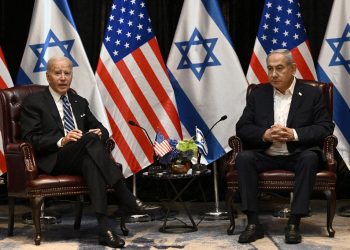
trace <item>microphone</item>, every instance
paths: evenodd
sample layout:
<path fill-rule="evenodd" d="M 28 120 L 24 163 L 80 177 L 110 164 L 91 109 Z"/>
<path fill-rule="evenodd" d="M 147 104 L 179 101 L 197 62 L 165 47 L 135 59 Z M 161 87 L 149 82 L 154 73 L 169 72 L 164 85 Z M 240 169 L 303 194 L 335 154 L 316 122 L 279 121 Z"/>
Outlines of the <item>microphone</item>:
<path fill-rule="evenodd" d="M 223 115 L 218 121 L 214 123 L 211 127 L 206 133 L 204 136 L 204 139 L 211 131 L 218 123 L 227 119 L 227 115 Z"/>
<path fill-rule="evenodd" d="M 129 125 L 137 127 L 143 130 L 145 133 L 148 139 L 152 146 L 153 147 L 154 145 L 151 139 L 150 138 L 150 137 L 146 129 L 141 126 L 134 121 L 132 120 L 130 120 L 128 121 Z"/>

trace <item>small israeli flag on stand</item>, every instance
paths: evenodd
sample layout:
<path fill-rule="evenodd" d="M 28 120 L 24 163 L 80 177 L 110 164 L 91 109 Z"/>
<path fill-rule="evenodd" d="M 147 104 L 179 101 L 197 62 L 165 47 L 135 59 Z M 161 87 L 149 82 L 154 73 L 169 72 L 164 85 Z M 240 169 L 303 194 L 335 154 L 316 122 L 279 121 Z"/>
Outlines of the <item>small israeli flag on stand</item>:
<path fill-rule="evenodd" d="M 208 153 L 208 149 L 207 144 L 205 140 L 204 136 L 201 130 L 196 127 L 196 135 L 195 142 L 199 150 L 202 155 L 207 155 Z"/>

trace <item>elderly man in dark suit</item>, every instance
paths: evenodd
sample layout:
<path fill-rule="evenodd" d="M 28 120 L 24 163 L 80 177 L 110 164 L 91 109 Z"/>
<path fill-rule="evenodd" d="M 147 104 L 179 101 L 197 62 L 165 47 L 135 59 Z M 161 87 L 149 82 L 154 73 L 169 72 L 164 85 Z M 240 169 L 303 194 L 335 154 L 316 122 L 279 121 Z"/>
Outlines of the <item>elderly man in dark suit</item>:
<path fill-rule="evenodd" d="M 91 201 L 96 213 L 99 227 L 99 243 L 112 247 L 123 247 L 125 243 L 110 227 L 107 216 L 107 200 L 106 189 L 107 185 L 114 188 L 116 197 L 126 211 L 135 212 L 146 212 L 159 209 L 159 206 L 146 205 L 136 199 L 128 189 L 122 179 L 122 174 L 104 148 L 104 143 L 108 137 L 108 131 L 95 117 L 90 110 L 87 100 L 70 90 L 73 74 L 71 61 L 64 57 L 53 57 L 48 61 L 46 74 L 49 85 L 45 91 L 30 95 L 24 100 L 21 112 L 21 122 L 22 136 L 24 140 L 31 143 L 35 151 L 39 167 L 45 172 L 54 175 L 65 174 L 82 175 L 89 189 Z"/>
<path fill-rule="evenodd" d="M 264 237 L 263 229 L 259 222 L 257 200 L 257 181 L 259 172 L 276 169 L 285 169 L 295 172 L 295 181 L 294 196 L 291 206 L 291 214 L 285 229 L 285 242 L 292 244 L 301 243 L 301 238 L 299 227 L 301 217 L 308 214 L 310 195 L 314 184 L 318 166 L 321 166 L 324 159 L 321 150 L 318 146 L 325 137 L 333 133 L 334 126 L 323 103 L 322 96 L 320 90 L 304 83 L 300 80 L 295 78 L 296 66 L 289 50 L 277 50 L 270 53 L 267 58 L 267 64 L 269 83 L 261 85 L 249 95 L 246 106 L 241 117 L 236 125 L 236 133 L 242 140 L 246 149 L 237 155 L 236 162 L 239 178 L 239 184 L 242 203 L 242 211 L 247 215 L 248 225 L 239 238 L 239 243 L 248 243 Z"/>

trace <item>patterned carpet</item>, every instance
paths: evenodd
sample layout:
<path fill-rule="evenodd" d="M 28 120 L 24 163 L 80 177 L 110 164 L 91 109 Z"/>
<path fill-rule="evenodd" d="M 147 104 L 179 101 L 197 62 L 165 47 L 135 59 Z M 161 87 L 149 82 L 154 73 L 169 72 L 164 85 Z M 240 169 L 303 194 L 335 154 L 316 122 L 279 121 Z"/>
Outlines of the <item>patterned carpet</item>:
<path fill-rule="evenodd" d="M 333 225 L 336 232 L 334 238 L 329 238 L 326 230 L 325 201 L 313 200 L 311 207 L 312 215 L 302 220 L 301 229 L 303 236 L 303 243 L 296 245 L 285 245 L 283 230 L 287 219 L 273 217 L 271 207 L 276 207 L 275 202 L 267 202 L 262 208 L 261 222 L 264 226 L 266 234 L 264 238 L 251 244 L 237 244 L 238 234 L 243 230 L 246 224 L 245 218 L 240 212 L 236 221 L 236 229 L 234 235 L 228 236 L 226 232 L 229 222 L 225 220 L 205 220 L 201 221 L 196 232 L 177 234 L 170 234 L 160 233 L 158 230 L 162 224 L 161 216 L 157 216 L 150 222 L 130 223 L 126 224 L 130 232 L 129 236 L 122 236 L 126 243 L 126 249 L 253 249 L 350 249 L 350 218 L 336 215 Z M 22 213 L 30 211 L 26 205 L 20 205 L 16 212 L 14 237 L 7 237 L 7 205 L 0 205 L 0 249 L 13 250 L 48 249 L 52 250 L 109 249 L 98 245 L 97 240 L 96 221 L 88 206 L 84 210 L 81 229 L 77 231 L 73 231 L 72 205 L 64 202 L 60 204 L 51 204 L 47 210 L 61 214 L 61 223 L 52 225 L 43 225 L 43 237 L 41 246 L 35 246 L 33 239 L 33 226 L 22 224 Z M 186 203 L 188 204 L 196 222 L 203 218 L 203 212 L 213 210 L 214 204 L 210 203 Z M 173 216 L 186 221 L 186 217 L 178 203 L 172 206 Z M 118 222 L 115 218 L 112 222 L 116 229 L 117 233 L 121 235 Z M 350 201 L 343 200 L 338 202 L 338 207 L 350 203 Z M 168 223 L 178 223 L 175 219 Z M 111 207 L 109 211 L 113 212 L 115 208 Z M 280 203 L 276 206 L 282 207 Z"/>

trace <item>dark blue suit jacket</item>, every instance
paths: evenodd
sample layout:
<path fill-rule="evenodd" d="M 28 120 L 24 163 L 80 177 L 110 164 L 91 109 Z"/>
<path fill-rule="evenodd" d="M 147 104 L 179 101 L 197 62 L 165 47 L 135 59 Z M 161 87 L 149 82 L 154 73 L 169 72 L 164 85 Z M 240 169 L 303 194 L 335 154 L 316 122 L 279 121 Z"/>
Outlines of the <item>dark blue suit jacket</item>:
<path fill-rule="evenodd" d="M 64 128 L 57 107 L 51 94 L 48 88 L 43 91 L 28 96 L 24 99 L 20 117 L 21 125 L 21 134 L 24 141 L 31 143 L 34 149 L 38 166 L 47 173 L 51 173 L 55 165 L 59 148 L 56 143 L 64 136 Z M 102 140 L 106 141 L 109 135 L 107 130 L 95 117 L 90 110 L 87 100 L 69 90 L 68 95 L 76 121 L 78 129 L 84 132 L 82 133 L 88 132 L 89 129 L 100 128 L 102 132 Z"/>
<path fill-rule="evenodd" d="M 288 151 L 291 153 L 299 152 L 306 149 L 314 150 L 320 152 L 319 146 L 325 137 L 333 133 L 334 125 L 330 118 L 327 110 L 323 102 L 321 90 L 305 83 L 297 78 L 293 94 L 287 121 L 287 127 L 295 129 L 298 135 L 299 141 L 287 142 Z M 274 124 L 274 109 L 273 88 L 271 84 L 261 84 L 250 93 L 247 99 L 247 103 L 242 115 L 236 125 L 236 134 L 243 141 L 244 149 L 251 149 L 260 151 L 264 151 L 271 146 L 271 142 L 264 142 L 262 139 L 264 132 Z"/>

